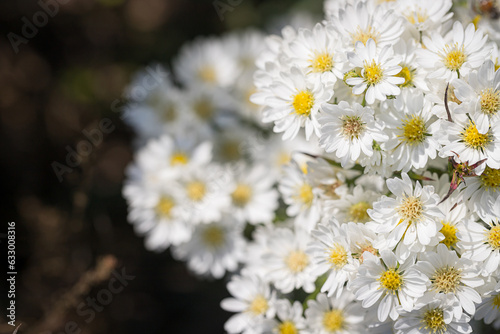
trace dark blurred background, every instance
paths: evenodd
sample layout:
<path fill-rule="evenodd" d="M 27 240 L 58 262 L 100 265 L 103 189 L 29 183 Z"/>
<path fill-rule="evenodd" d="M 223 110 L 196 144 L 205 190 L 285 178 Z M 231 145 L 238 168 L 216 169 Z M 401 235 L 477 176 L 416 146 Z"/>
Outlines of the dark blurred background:
<path fill-rule="evenodd" d="M 125 166 L 131 161 L 133 132 L 122 122 L 113 102 L 122 99 L 123 91 L 134 72 L 153 62 L 168 64 L 182 45 L 200 35 L 218 35 L 228 31 L 251 26 L 262 28 L 274 17 L 296 10 L 305 9 L 320 15 L 323 1 L 296 1 L 220 0 L 224 4 L 237 4 L 220 19 L 212 0 L 0 0 L 0 88 L 1 206 L 0 333 L 12 333 L 14 328 L 6 323 L 7 287 L 6 238 L 7 222 L 16 221 L 16 325 L 22 324 L 19 333 L 222 333 L 224 321 L 231 315 L 219 309 L 220 300 L 227 296 L 225 281 L 200 280 L 188 272 L 184 264 L 173 260 L 168 251 L 160 254 L 147 252 L 126 219 L 127 208 L 121 192 Z M 103 119 L 110 119 L 112 129 L 74 169 L 61 171 L 62 179 L 57 178 L 54 167 L 62 168 L 68 155 L 85 137 L 83 131 L 95 130 Z M 135 277 L 121 292 L 113 294 L 109 304 L 95 309 L 91 322 L 87 298 L 108 297 L 112 269 Z M 53 15 L 40 14 L 45 3 Z M 34 19 L 40 26 L 27 27 Z"/>

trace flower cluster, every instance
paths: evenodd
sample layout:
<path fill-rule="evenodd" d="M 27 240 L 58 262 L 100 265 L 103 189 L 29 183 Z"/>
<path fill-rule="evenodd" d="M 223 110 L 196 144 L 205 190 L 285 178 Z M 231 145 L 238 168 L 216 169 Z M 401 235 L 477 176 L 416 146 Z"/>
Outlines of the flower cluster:
<path fill-rule="evenodd" d="M 194 41 L 183 49 L 173 66 L 175 80 L 168 78 L 126 106 L 124 117 L 138 132 L 136 160 L 128 169 L 124 193 L 129 205 L 129 219 L 150 250 L 160 251 L 168 248 L 197 275 L 218 278 L 231 273 L 227 287 L 232 296 L 221 301 L 222 308 L 234 313 L 224 326 L 228 333 L 328 334 L 333 333 L 470 333 L 476 320 L 500 329 L 500 74 L 495 24 L 491 20 L 494 3 L 488 9 L 482 1 L 473 1 L 474 12 L 453 5 L 451 0 L 330 0 L 325 2 L 325 21 L 305 27 L 284 27 L 280 35 L 265 36 L 254 31 Z M 143 72 L 130 89 L 135 88 L 147 72 Z"/>

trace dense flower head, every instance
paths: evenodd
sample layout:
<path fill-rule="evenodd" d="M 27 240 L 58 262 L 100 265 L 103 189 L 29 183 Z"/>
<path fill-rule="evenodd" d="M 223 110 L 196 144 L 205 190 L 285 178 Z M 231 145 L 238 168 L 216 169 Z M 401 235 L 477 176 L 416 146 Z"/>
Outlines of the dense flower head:
<path fill-rule="evenodd" d="M 233 313 L 223 329 L 232 334 L 305 334 L 360 333 L 462 334 L 472 332 L 471 318 L 500 328 L 500 76 L 497 42 L 500 32 L 492 20 L 493 1 L 472 1 L 473 14 L 449 0 L 325 0 L 326 20 L 319 22 L 297 20 L 270 37 L 254 30 L 195 40 L 184 47 L 174 62 L 173 72 L 140 98 L 131 99 L 124 109 L 124 119 L 137 133 L 135 161 L 129 166 L 123 193 L 129 208 L 128 218 L 149 251 L 170 250 L 175 258 L 185 262 L 190 271 L 202 278 L 226 278 L 230 297 L 222 300 L 221 308 Z M 136 89 L 147 70 L 138 75 L 128 90 Z"/>

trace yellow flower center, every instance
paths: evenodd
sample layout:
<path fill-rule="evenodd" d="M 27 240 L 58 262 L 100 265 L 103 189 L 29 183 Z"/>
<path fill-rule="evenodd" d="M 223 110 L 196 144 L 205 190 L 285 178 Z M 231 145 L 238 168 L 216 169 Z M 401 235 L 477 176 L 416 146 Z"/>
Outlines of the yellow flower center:
<path fill-rule="evenodd" d="M 406 16 L 407 20 L 412 24 L 416 24 L 425 22 L 429 17 L 426 10 L 421 8 L 416 8 L 418 9 L 414 11 L 407 15 Z"/>
<path fill-rule="evenodd" d="M 413 84 L 413 77 L 415 70 L 406 65 L 404 65 L 403 67 L 402 65 L 402 70 L 395 76 L 399 77 L 404 78 L 405 81 L 399 86 L 404 87 L 412 86 Z"/>
<path fill-rule="evenodd" d="M 290 321 L 285 321 L 279 325 L 278 328 L 278 333 L 281 334 L 297 334 L 298 332 L 296 327 L 294 323 Z"/>
<path fill-rule="evenodd" d="M 323 72 L 331 71 L 333 67 L 333 60 L 332 56 L 328 53 L 324 52 L 326 53 L 317 54 L 315 58 L 311 60 L 311 64 L 312 70 L 314 72 L 324 73 Z"/>
<path fill-rule="evenodd" d="M 267 300 L 261 295 L 257 295 L 252 301 L 249 306 L 249 311 L 255 315 L 260 315 L 264 313 L 268 310 L 269 306 Z"/>
<path fill-rule="evenodd" d="M 457 230 L 456 226 L 453 225 L 449 223 L 443 222 L 442 221 L 443 226 L 440 231 L 444 236 L 446 238 L 440 242 L 444 244 L 449 248 L 456 245 L 458 239 L 456 235 Z"/>
<path fill-rule="evenodd" d="M 300 115 L 301 116 L 309 116 L 313 107 L 314 103 L 314 97 L 312 93 L 308 91 L 300 91 L 300 92 L 296 94 L 293 98 L 293 100 L 292 104 L 296 114 Z"/>
<path fill-rule="evenodd" d="M 381 282 L 380 283 L 385 289 L 390 290 L 389 292 L 395 294 L 398 289 L 400 288 L 403 283 L 403 281 L 401 275 L 393 268 L 392 268 L 382 273 L 382 275 L 377 279 Z"/>
<path fill-rule="evenodd" d="M 424 328 L 430 332 L 428 333 L 437 334 L 443 334 L 447 333 L 447 326 L 444 320 L 443 311 L 444 310 L 438 308 L 432 309 L 426 311 L 422 320 Z"/>
<path fill-rule="evenodd" d="M 211 103 L 207 100 L 206 99 L 202 99 L 202 100 L 196 102 L 193 106 L 195 112 L 198 117 L 203 120 L 208 120 L 213 116 L 214 112 L 214 108 Z"/>
<path fill-rule="evenodd" d="M 452 46 L 447 45 L 447 46 L 445 50 L 444 63 L 446 67 L 450 70 L 454 71 L 458 71 L 467 59 L 467 57 L 465 53 L 464 47 L 459 48 L 457 44 L 456 44 Z"/>
<path fill-rule="evenodd" d="M 177 165 L 185 165 L 188 163 L 189 159 L 187 155 L 185 153 L 181 152 L 176 152 L 171 156 L 170 161 L 170 163 L 172 166 Z"/>
<path fill-rule="evenodd" d="M 409 196 L 404 199 L 402 204 L 397 209 L 399 214 L 403 220 L 409 220 L 410 222 L 414 222 L 418 221 L 421 217 L 423 212 L 423 207 L 422 203 L 419 198 L 413 196 Z"/>
<path fill-rule="evenodd" d="M 171 215 L 171 211 L 174 207 L 175 206 L 175 202 L 169 197 L 161 197 L 158 202 L 155 209 L 157 213 L 161 216 L 166 217 L 170 217 Z"/>
<path fill-rule="evenodd" d="M 190 199 L 194 201 L 198 201 L 202 200 L 206 193 L 206 188 L 205 184 L 199 181 L 194 181 L 187 184 L 187 194 Z"/>
<path fill-rule="evenodd" d="M 412 115 L 411 118 L 406 118 L 408 119 L 403 120 L 403 128 L 397 128 L 403 130 L 403 134 L 398 136 L 408 144 L 411 145 L 416 145 L 421 143 L 424 141 L 427 134 L 426 132 L 426 128 L 424 120 L 420 116 Z"/>
<path fill-rule="evenodd" d="M 301 202 L 305 204 L 303 205 L 310 206 L 312 203 L 314 198 L 314 194 L 313 193 L 312 188 L 309 184 L 305 183 L 300 188 L 298 197 Z"/>
<path fill-rule="evenodd" d="M 500 169 L 493 169 L 487 166 L 483 172 L 480 176 L 480 180 L 483 187 L 495 191 L 499 190 L 500 186 Z"/>
<path fill-rule="evenodd" d="M 367 210 L 372 208 L 372 206 L 369 202 L 362 201 L 352 205 L 349 209 L 349 220 L 356 223 L 365 223 L 369 220 L 369 216 L 367 212 Z"/>
<path fill-rule="evenodd" d="M 225 237 L 225 233 L 223 229 L 217 226 L 209 226 L 203 231 L 202 235 L 202 239 L 203 241 L 207 246 L 215 248 L 220 246 L 224 243 Z"/>
<path fill-rule="evenodd" d="M 460 283 L 461 277 L 461 271 L 453 267 L 447 267 L 441 268 L 436 271 L 430 280 L 431 280 L 434 291 L 435 290 L 442 293 L 455 293 L 456 290 Z"/>
<path fill-rule="evenodd" d="M 309 262 L 309 257 L 303 251 L 297 250 L 298 251 L 294 251 L 290 252 L 285 261 L 287 266 L 292 272 L 297 273 L 302 271 L 305 269 Z"/>
<path fill-rule="evenodd" d="M 480 98 L 481 110 L 484 114 L 493 115 L 497 113 L 500 108 L 500 91 L 495 90 L 491 88 L 490 88 L 483 90 L 480 94 Z"/>
<path fill-rule="evenodd" d="M 346 115 L 342 116 L 342 118 L 343 123 L 342 128 L 342 134 L 349 139 L 352 140 L 355 138 L 359 138 L 360 134 L 361 135 L 365 128 L 365 123 L 362 122 L 360 117 L 358 116 L 347 116 Z"/>
<path fill-rule="evenodd" d="M 462 138 L 466 145 L 471 148 L 478 150 L 480 149 L 484 149 L 487 144 L 491 141 L 489 132 L 485 134 L 479 133 L 474 123 L 470 122 L 465 131 L 460 134 L 462 134 Z"/>
<path fill-rule="evenodd" d="M 333 247 L 329 249 L 328 260 L 328 261 L 332 266 L 333 268 L 340 269 L 347 264 L 348 260 L 347 252 L 343 246 L 337 243 Z"/>
<path fill-rule="evenodd" d="M 344 316 L 342 310 L 332 309 L 332 310 L 325 312 L 323 318 L 323 325 L 327 331 L 332 332 L 337 331 L 343 328 L 344 326 Z"/>
<path fill-rule="evenodd" d="M 364 67 L 364 77 L 368 83 L 368 85 L 373 85 L 379 83 L 383 77 L 383 70 L 379 64 L 377 64 L 373 59 L 371 63 L 366 62 L 365 60 Z"/>
<path fill-rule="evenodd" d="M 488 242 L 492 248 L 496 250 L 499 249 L 500 249 L 500 226 L 495 226 L 491 228 L 488 233 Z"/>
<path fill-rule="evenodd" d="M 492 305 L 498 309 L 496 310 L 500 310 L 500 294 L 498 294 L 494 296 L 492 301 Z"/>
<path fill-rule="evenodd" d="M 252 190 L 248 185 L 244 184 L 238 184 L 235 190 L 231 193 L 231 197 L 233 202 L 236 206 L 242 207 L 246 205 L 249 201 L 251 199 L 252 191 Z"/>
<path fill-rule="evenodd" d="M 207 83 L 214 83 L 216 80 L 216 73 L 213 67 L 209 66 L 204 66 L 199 70 L 198 75 L 201 80 Z"/>
<path fill-rule="evenodd" d="M 353 42 L 353 46 L 354 45 L 359 41 L 366 45 L 366 43 L 370 38 L 377 42 L 378 33 L 376 31 L 372 26 L 366 27 L 368 28 L 364 30 L 359 26 L 358 26 L 355 32 L 351 34 L 351 38 Z"/>
<path fill-rule="evenodd" d="M 169 122 L 170 122 L 174 121 L 177 117 L 177 111 L 175 107 L 171 104 L 169 104 L 163 108 L 162 109 L 163 113 L 162 111 L 161 115 L 164 121 Z"/>

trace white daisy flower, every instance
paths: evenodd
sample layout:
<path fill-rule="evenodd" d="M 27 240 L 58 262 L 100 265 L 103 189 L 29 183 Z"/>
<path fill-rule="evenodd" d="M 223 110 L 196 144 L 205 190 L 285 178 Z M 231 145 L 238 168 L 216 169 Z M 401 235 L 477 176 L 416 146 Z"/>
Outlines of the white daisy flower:
<path fill-rule="evenodd" d="M 378 320 L 383 322 L 390 316 L 391 320 L 395 320 L 399 317 L 398 308 L 400 305 L 404 311 L 412 311 L 416 298 L 421 297 L 425 292 L 428 281 L 427 277 L 415 269 L 415 260 L 412 256 L 402 263 L 398 262 L 393 252 L 386 250 L 382 250 L 379 258 L 368 252 L 364 252 L 364 259 L 363 264 L 359 267 L 358 276 L 352 283 L 351 287 L 356 295 L 356 299 L 361 300 L 363 308 L 371 308 L 371 311 L 376 312 Z"/>
<path fill-rule="evenodd" d="M 322 104 L 322 114 L 319 119 L 321 126 L 320 146 L 324 148 L 326 152 L 335 152 L 343 167 L 350 162 L 356 162 L 361 155 L 373 156 L 373 142 L 385 142 L 388 138 L 383 131 L 384 124 L 375 120 L 373 109 L 355 103 L 351 106 L 346 101 L 341 101 L 338 105 L 326 104 Z"/>
<path fill-rule="evenodd" d="M 318 334 L 361 334 L 364 329 L 363 321 L 364 319 L 364 312 L 360 304 L 355 301 L 353 296 L 350 292 L 346 291 L 337 298 L 329 297 L 322 293 L 318 294 L 315 300 L 309 300 L 307 303 L 308 306 L 305 312 L 306 322 L 311 333 Z"/>
<path fill-rule="evenodd" d="M 305 319 L 303 316 L 303 309 L 302 304 L 298 301 L 294 301 L 292 305 L 289 299 L 281 299 L 276 302 L 276 319 L 273 319 L 266 323 L 265 333 L 282 334 L 303 334 L 307 333 L 306 328 Z"/>
<path fill-rule="evenodd" d="M 301 70 L 296 67 L 292 67 L 289 72 L 280 73 L 282 75 L 274 81 L 270 88 L 274 95 L 266 98 L 265 103 L 266 105 L 263 111 L 263 122 L 274 122 L 274 132 L 279 133 L 283 132 L 283 140 L 293 139 L 298 133 L 301 128 L 304 127 L 307 141 L 314 134 L 319 137 L 319 125 L 317 119 L 319 106 L 329 100 L 332 96 L 333 90 L 326 86 L 314 82 L 305 75 Z"/>
<path fill-rule="evenodd" d="M 333 217 L 328 224 L 319 224 L 311 233 L 313 238 L 308 247 L 308 252 L 312 257 L 314 274 L 318 276 L 328 273 L 326 280 L 321 288 L 321 292 L 328 292 L 328 296 L 332 296 L 336 292 L 336 298 L 340 296 L 344 288 L 345 283 L 354 278 L 356 266 L 353 258 L 351 254 L 351 249 L 350 240 L 347 235 L 345 226 L 338 226 L 338 222 Z"/>
<path fill-rule="evenodd" d="M 174 72 L 183 85 L 188 86 L 204 86 L 212 88 L 217 87 L 228 87 L 233 84 L 240 73 L 241 69 L 234 55 L 238 50 L 227 50 L 230 45 L 219 39 L 213 38 L 200 38 L 192 42 L 184 45 L 180 51 L 177 57 L 173 62 L 174 64 L 173 68 Z"/>
<path fill-rule="evenodd" d="M 332 206 L 338 210 L 335 216 L 340 223 L 354 222 L 355 223 L 365 223 L 371 220 L 368 214 L 368 210 L 373 208 L 373 203 L 380 198 L 380 194 L 370 190 L 365 190 L 362 185 L 357 185 L 352 189 L 352 193 L 347 193 L 340 199 L 332 202 Z"/>
<path fill-rule="evenodd" d="M 453 307 L 447 299 L 443 298 L 436 298 L 425 302 L 420 302 L 412 312 L 403 312 L 400 317 L 396 322 L 394 326 L 395 334 L 438 334 L 436 333 L 462 334 L 471 333 L 472 329 L 469 323 L 470 317 L 464 314 L 456 319 L 453 314 Z"/>
<path fill-rule="evenodd" d="M 205 87 L 191 87 L 185 91 L 185 104 L 186 111 L 190 116 L 194 126 L 200 129 L 198 132 L 202 132 L 201 136 L 213 132 L 212 125 L 224 125 L 234 112 L 230 111 L 237 108 L 237 104 L 232 97 L 227 91 L 220 89 L 212 89 Z M 193 131 L 192 134 L 200 135 Z"/>
<path fill-rule="evenodd" d="M 400 39 L 398 43 L 394 45 L 394 53 L 401 58 L 401 71 L 396 75 L 405 79 L 405 81 L 400 85 L 401 89 L 416 87 L 422 91 L 427 92 L 429 89 L 426 79 L 427 72 L 417 64 L 416 59 L 417 55 L 416 50 L 420 49 L 420 45 L 415 39 L 404 40 L 406 39 Z"/>
<path fill-rule="evenodd" d="M 231 199 L 231 206 L 230 210 L 233 216 L 238 220 L 243 222 L 246 221 L 251 224 L 266 223 L 270 223 L 275 216 L 274 212 L 278 207 L 278 200 L 279 194 L 273 187 L 276 180 L 273 176 L 269 174 L 267 168 L 263 165 L 256 165 L 252 167 L 238 168 L 235 173 L 234 178 L 229 188 Z"/>
<path fill-rule="evenodd" d="M 380 47 L 395 44 L 404 30 L 403 27 L 403 18 L 396 16 L 392 10 L 388 10 L 383 6 L 374 6 L 373 2 L 357 1 L 357 2 L 349 4 L 344 8 L 341 8 L 338 13 L 338 17 L 335 16 L 330 19 L 336 30 L 342 35 L 348 45 L 356 46 L 357 41 L 365 45 L 370 38 Z"/>
<path fill-rule="evenodd" d="M 432 104 L 429 100 L 425 99 L 424 95 L 415 89 L 410 89 L 405 91 L 400 95 L 390 104 L 392 112 L 383 114 L 379 117 L 385 122 L 386 126 L 385 132 L 389 134 L 390 139 L 386 142 L 385 147 L 390 153 L 390 160 L 395 170 L 407 172 L 412 168 L 418 169 L 423 168 L 427 165 L 429 159 L 435 159 L 440 148 L 435 135 L 439 129 L 439 124 L 436 117 L 431 112 Z"/>
<path fill-rule="evenodd" d="M 318 195 L 324 215 L 330 214 L 332 209 L 331 204 L 334 200 L 341 198 L 348 191 L 347 180 L 359 176 L 359 172 L 354 170 L 349 170 L 333 165 L 323 158 L 318 158 L 307 162 L 306 177 L 310 182 L 313 187 L 313 192 Z"/>
<path fill-rule="evenodd" d="M 316 83 L 334 84 L 338 78 L 343 79 L 343 67 L 347 60 L 345 54 L 341 48 L 339 48 L 340 40 L 337 32 L 319 23 L 315 25 L 312 31 L 307 29 L 301 29 L 296 39 L 290 45 L 289 52 L 290 61 L 308 75 Z"/>
<path fill-rule="evenodd" d="M 423 186 L 417 181 L 414 189 L 412 181 L 406 173 L 402 173 L 402 179 L 394 178 L 387 180 L 387 185 L 392 194 L 397 198 L 391 198 L 384 196 L 378 201 L 373 204 L 373 209 L 367 211 L 375 223 L 373 227 L 376 232 L 385 235 L 384 242 L 387 248 L 392 249 L 397 246 L 398 256 L 408 257 L 410 252 L 420 252 L 424 251 L 426 246 L 436 245 L 439 241 L 438 237 L 438 233 L 442 226 L 439 221 L 445 217 L 437 205 L 440 200 L 439 196 L 435 194 L 432 186 Z"/>
<path fill-rule="evenodd" d="M 476 168 L 476 173 L 481 173 L 486 166 L 497 169 L 500 168 L 500 121 L 492 123 L 487 133 L 481 134 L 478 130 L 476 124 L 467 115 L 455 113 L 453 116 L 453 123 L 442 119 L 440 134 L 438 140 L 443 147 L 440 151 L 441 157 L 452 157 L 458 162 L 467 162 L 472 165 L 484 159 L 488 159 Z"/>
<path fill-rule="evenodd" d="M 466 182 L 466 186 L 462 191 L 462 195 L 470 211 L 477 213 L 481 218 L 486 219 L 487 215 L 491 214 L 491 208 L 500 196 L 500 169 L 494 169 L 487 166 L 481 174 L 482 175 L 467 178 Z"/>
<path fill-rule="evenodd" d="M 456 197 L 452 196 L 443 202 L 439 204 L 439 207 L 446 217 L 441 221 L 442 227 L 439 233 L 443 235 L 444 238 L 440 242 L 448 247 L 449 249 L 454 250 L 459 254 L 463 254 L 463 243 L 466 239 L 466 225 L 469 218 L 469 212 L 466 205 Z M 448 184 L 448 190 L 449 188 L 449 182 Z"/>
<path fill-rule="evenodd" d="M 481 295 L 474 289 L 484 284 L 483 278 L 478 277 L 479 273 L 472 261 L 464 258 L 459 258 L 456 252 L 447 248 L 444 244 L 437 245 L 437 252 L 429 252 L 420 254 L 422 261 L 419 261 L 416 266 L 420 271 L 428 277 L 431 283 L 427 292 L 428 298 L 433 298 L 437 295 L 444 295 L 454 303 L 453 312 L 455 318 L 461 318 L 463 311 L 473 315 L 475 311 L 475 303 L 481 302 Z"/>
<path fill-rule="evenodd" d="M 318 194 L 313 191 L 313 186 L 304 173 L 295 161 L 293 161 L 284 168 L 284 175 L 280 180 L 278 188 L 282 196 L 283 200 L 288 206 L 286 210 L 287 215 L 291 217 L 295 217 L 295 224 L 309 231 L 314 228 L 320 218 L 321 209 Z"/>
<path fill-rule="evenodd" d="M 483 298 L 482 302 L 478 305 L 474 318 L 477 320 L 483 320 L 485 324 L 493 324 L 494 329 L 500 329 L 500 282 L 496 284 L 493 290 L 487 293 Z"/>
<path fill-rule="evenodd" d="M 462 103 L 456 111 L 468 112 L 470 117 L 476 126 L 477 130 L 480 134 L 486 134 L 490 128 L 490 124 L 494 124 L 500 120 L 500 88 L 500 70 L 495 71 L 495 66 L 493 62 L 488 60 L 476 71 L 472 71 L 469 76 L 467 82 L 461 79 L 457 79 L 452 82 L 455 89 L 455 95 Z"/>
<path fill-rule="evenodd" d="M 471 221 L 466 224 L 467 232 L 464 236 L 463 249 L 464 247 L 463 257 L 475 261 L 483 262 L 481 272 L 483 276 L 488 277 L 498 269 L 500 260 L 500 196 L 492 206 L 492 211 L 493 215 L 490 215 L 484 220 L 484 224 L 478 223 Z"/>
<path fill-rule="evenodd" d="M 312 272 L 312 262 L 309 254 L 305 253 L 307 245 L 310 240 L 310 236 L 302 230 L 293 231 L 287 228 L 277 228 L 269 239 L 268 248 L 269 252 L 264 254 L 262 260 L 262 265 L 266 270 L 265 276 L 277 289 L 283 293 L 288 293 L 296 289 L 302 288 L 304 291 L 310 293 L 314 291 L 315 287 L 314 283 L 317 277 Z"/>
<path fill-rule="evenodd" d="M 188 268 L 198 275 L 217 278 L 222 278 L 226 272 L 234 272 L 245 256 L 245 241 L 243 238 L 243 224 L 236 224 L 230 216 L 225 216 L 219 222 L 199 225 L 195 227 L 195 229 L 190 240 L 173 248 L 173 256 L 177 259 L 187 261 Z"/>
<path fill-rule="evenodd" d="M 448 81 L 459 76 L 466 76 L 473 69 L 478 68 L 491 53 L 491 49 L 485 46 L 487 38 L 482 31 L 476 31 L 473 24 L 469 24 L 465 30 L 460 22 L 456 21 L 453 25 L 453 29 L 443 37 L 436 32 L 432 33 L 431 37 L 423 36 L 422 40 L 425 48 L 418 50 L 418 55 L 417 60 L 419 65 L 429 70 L 429 78 L 437 78 Z"/>
<path fill-rule="evenodd" d="M 233 297 L 223 299 L 220 306 L 225 310 L 231 312 L 238 312 L 225 323 L 224 328 L 228 333 L 234 334 L 238 333 L 249 334 L 255 334 L 260 333 L 266 319 L 272 319 L 277 311 L 275 307 L 276 299 L 275 291 L 272 291 L 270 286 L 259 278 L 249 273 L 243 273 L 243 276 L 233 276 L 227 285 L 227 289 Z"/>
<path fill-rule="evenodd" d="M 452 6 L 452 0 L 398 0 L 397 12 L 404 16 L 407 20 L 409 24 L 413 26 L 417 31 L 426 32 L 439 29 L 442 24 L 453 16 L 453 13 L 449 12 Z"/>
<path fill-rule="evenodd" d="M 142 183 L 146 186 L 155 188 L 165 182 L 176 179 L 188 169 L 197 169 L 209 163 L 212 158 L 212 145 L 208 142 L 199 143 L 181 139 L 182 137 L 175 138 L 165 135 L 157 139 L 151 140 L 136 153 L 135 160 L 127 169 L 126 173 L 129 180 Z"/>
<path fill-rule="evenodd" d="M 127 89 L 130 95 L 138 95 L 138 92 L 145 92 L 144 98 L 137 99 L 132 98 L 129 102 L 123 109 L 122 120 L 132 127 L 138 136 L 138 142 L 143 143 L 150 139 L 161 136 L 163 134 L 177 135 L 182 133 L 186 128 L 186 124 L 190 122 L 192 118 L 185 108 L 185 97 L 181 89 L 176 88 L 167 76 L 159 83 L 153 87 L 149 87 L 151 79 L 150 68 L 139 73 Z M 143 86 L 148 82 L 148 89 Z"/>
<path fill-rule="evenodd" d="M 230 204 L 230 196 L 228 187 L 228 183 L 230 179 L 230 171 L 214 164 L 209 164 L 204 167 L 193 170 L 189 170 L 180 177 L 180 182 L 183 189 L 183 204 L 189 218 L 194 224 L 203 223 L 208 223 L 220 220 L 224 211 L 227 210 Z"/>
<path fill-rule="evenodd" d="M 403 70 L 399 65 L 400 59 L 394 56 L 392 46 L 388 45 L 378 51 L 375 41 L 369 38 L 365 45 L 358 41 L 355 46 L 355 52 L 349 52 L 348 57 L 352 66 L 361 68 L 361 72 L 359 77 L 355 76 L 346 79 L 346 84 L 354 86 L 352 90 L 354 94 L 360 94 L 365 93 L 365 99 L 368 104 L 373 104 L 376 100 L 385 101 L 388 95 L 393 95 L 395 96 L 400 94 L 400 89 L 397 85 L 405 83 L 405 78 L 395 76 Z"/>
<path fill-rule="evenodd" d="M 178 245 L 189 240 L 192 234 L 193 225 L 187 220 L 180 195 L 179 185 L 174 181 L 170 181 L 167 187 L 167 183 L 163 183 L 159 186 L 154 188 L 137 182 L 130 182 L 125 185 L 123 191 L 124 196 L 128 203 L 129 208 L 128 221 L 133 224 L 137 234 L 146 236 L 145 241 L 145 245 L 146 249 L 154 251 L 163 251 L 171 245 Z"/>
<path fill-rule="evenodd" d="M 214 161 L 225 163 L 237 163 L 240 161 L 250 160 L 251 154 L 250 150 L 252 149 L 251 143 L 253 139 L 257 140 L 261 136 L 261 132 L 250 126 L 237 122 L 233 122 L 224 125 L 223 128 L 217 131 L 218 132 L 214 140 Z"/>

